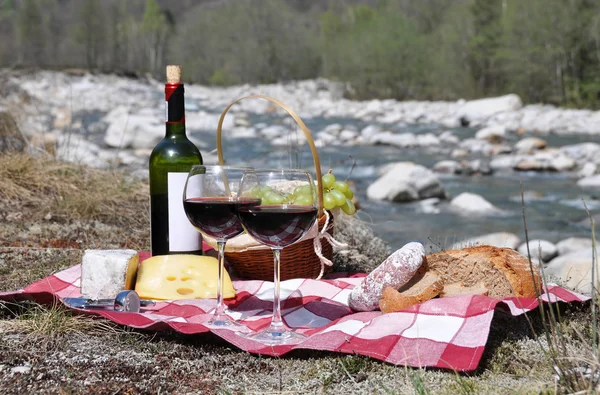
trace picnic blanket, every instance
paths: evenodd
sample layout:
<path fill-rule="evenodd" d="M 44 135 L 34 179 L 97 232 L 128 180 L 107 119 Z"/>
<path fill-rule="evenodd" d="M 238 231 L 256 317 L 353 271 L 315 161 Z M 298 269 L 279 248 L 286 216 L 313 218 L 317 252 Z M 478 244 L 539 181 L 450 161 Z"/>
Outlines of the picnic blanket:
<path fill-rule="evenodd" d="M 292 345 L 267 346 L 227 329 L 212 329 L 203 325 L 212 315 L 216 300 L 188 300 L 159 302 L 155 306 L 140 313 L 118 312 L 107 310 L 86 310 L 87 314 L 98 315 L 122 325 L 156 331 L 171 329 L 187 334 L 211 332 L 243 350 L 252 353 L 279 356 L 296 349 L 311 349 L 363 355 L 397 365 L 446 368 L 458 371 L 470 371 L 477 368 L 487 341 L 494 313 L 498 308 L 516 317 L 538 307 L 538 300 L 534 298 L 513 298 L 497 299 L 485 296 L 472 295 L 430 300 L 401 312 L 383 314 L 379 311 L 355 313 L 348 307 L 347 299 L 350 292 L 361 280 L 364 274 L 354 275 L 335 273 L 323 280 L 301 279 L 286 280 L 281 283 L 282 316 L 287 325 L 308 336 L 303 342 Z M 271 322 L 273 294 L 273 282 L 234 280 L 237 298 L 226 301 L 232 316 L 253 331 L 265 329 Z M 80 264 L 43 279 L 15 292 L 0 292 L 0 300 L 31 300 L 41 303 L 51 303 L 58 299 L 80 296 Z M 590 298 L 550 284 L 540 298 L 546 303 L 584 301 Z"/>

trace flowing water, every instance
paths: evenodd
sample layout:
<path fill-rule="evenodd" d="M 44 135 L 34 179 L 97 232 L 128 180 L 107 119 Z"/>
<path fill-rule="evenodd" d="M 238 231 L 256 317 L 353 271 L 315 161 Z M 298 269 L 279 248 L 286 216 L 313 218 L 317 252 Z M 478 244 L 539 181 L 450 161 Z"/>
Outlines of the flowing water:
<path fill-rule="evenodd" d="M 424 213 L 417 202 L 402 204 L 367 200 L 366 189 L 379 175 L 379 168 L 391 162 L 412 161 L 430 168 L 438 161 L 449 158 L 448 149 L 436 153 L 420 148 L 403 149 L 387 146 L 318 146 L 322 169 L 332 168 L 337 178 L 346 178 L 355 183 L 353 189 L 358 196 L 361 204 L 360 218 L 371 224 L 374 231 L 395 249 L 412 240 L 443 247 L 467 238 L 494 232 L 512 232 L 524 239 L 524 229 L 520 191 L 522 187 L 525 192 L 527 224 L 530 238 L 542 238 L 555 242 L 570 236 L 590 237 L 582 198 L 593 213 L 600 208 L 600 202 L 587 196 L 577 187 L 575 175 L 567 173 L 498 172 L 491 176 L 439 176 L 451 198 L 465 191 L 479 194 L 503 211 L 502 215 L 490 216 L 464 215 L 451 209 L 445 200 L 438 205 L 439 213 Z M 245 164 L 257 167 L 289 167 L 299 163 L 301 167 L 315 170 L 307 143 L 298 147 L 274 147 L 263 139 L 236 139 L 228 137 L 224 130 L 224 155 L 229 165 Z M 333 123 L 355 126 L 359 130 L 367 124 L 351 119 L 333 119 L 313 118 L 304 120 L 314 133 Z M 587 141 L 600 141 L 600 139 L 587 136 L 551 136 L 542 136 L 552 146 L 559 146 Z M 399 132 L 424 133 L 438 133 L 444 130 L 435 125 L 400 125 L 395 129 Z M 281 122 L 278 118 L 270 116 L 250 116 L 250 124 Z M 194 136 L 214 147 L 214 134 L 193 132 Z M 474 136 L 474 129 L 459 128 L 452 131 L 462 139 Z M 293 134 L 300 132 L 291 128 Z M 350 175 L 354 161 L 355 166 Z"/>

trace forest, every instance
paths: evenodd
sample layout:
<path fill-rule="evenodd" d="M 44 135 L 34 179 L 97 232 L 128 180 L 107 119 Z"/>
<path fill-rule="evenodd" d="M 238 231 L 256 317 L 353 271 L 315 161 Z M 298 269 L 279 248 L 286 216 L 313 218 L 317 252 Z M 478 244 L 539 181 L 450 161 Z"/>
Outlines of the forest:
<path fill-rule="evenodd" d="M 600 108 L 600 0 L 283 0 L 179 0 L 0 0 L 0 67 L 61 69 L 78 68 L 135 75 L 150 75 L 162 80 L 165 63 L 183 64 L 186 81 L 211 85 L 255 84 L 322 77 L 347 83 L 346 95 L 352 99 L 393 98 L 401 100 L 456 100 L 517 93 L 527 102 L 541 102 L 571 107 Z"/>

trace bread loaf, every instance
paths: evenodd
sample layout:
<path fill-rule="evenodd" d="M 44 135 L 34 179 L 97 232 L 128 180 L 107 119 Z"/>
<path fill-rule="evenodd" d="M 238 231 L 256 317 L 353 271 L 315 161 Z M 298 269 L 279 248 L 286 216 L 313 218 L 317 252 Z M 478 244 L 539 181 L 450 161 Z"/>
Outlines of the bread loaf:
<path fill-rule="evenodd" d="M 410 281 L 398 290 L 391 287 L 386 287 L 383 292 L 382 297 L 379 302 L 380 310 L 385 313 L 400 311 L 409 307 L 426 301 L 438 296 L 443 288 L 443 280 L 436 272 L 430 271 L 420 270 Z"/>
<path fill-rule="evenodd" d="M 440 298 L 457 296 L 468 295 L 479 295 L 488 296 L 489 291 L 483 282 L 481 282 L 469 287 L 465 286 L 463 282 L 458 282 L 444 285 L 443 289 L 440 293 Z"/>
<path fill-rule="evenodd" d="M 429 268 L 439 273 L 447 284 L 462 282 L 467 287 L 471 287 L 481 282 L 489 291 L 488 295 L 495 298 L 501 298 L 513 296 L 522 297 L 536 297 L 542 287 L 538 265 L 533 261 L 533 274 L 528 259 L 512 249 L 489 246 L 485 245 L 466 248 L 459 250 L 451 250 L 440 253 L 427 255 L 426 260 Z"/>
<path fill-rule="evenodd" d="M 421 243 L 412 242 L 407 244 L 392 254 L 357 285 L 352 291 L 348 299 L 348 303 L 351 308 L 357 311 L 371 311 L 378 308 L 379 302 L 385 287 L 390 286 L 395 290 L 408 282 L 423 263 L 424 249 Z"/>

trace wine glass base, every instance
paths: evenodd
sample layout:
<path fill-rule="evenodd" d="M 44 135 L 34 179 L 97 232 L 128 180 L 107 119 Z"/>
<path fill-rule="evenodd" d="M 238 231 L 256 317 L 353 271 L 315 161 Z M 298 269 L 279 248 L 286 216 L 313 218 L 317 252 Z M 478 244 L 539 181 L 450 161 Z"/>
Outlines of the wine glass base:
<path fill-rule="evenodd" d="M 269 328 L 265 330 L 254 334 L 252 334 L 247 336 L 247 338 L 269 345 L 276 345 L 295 344 L 305 340 L 307 336 L 297 332 L 292 331 L 286 328 Z"/>
<path fill-rule="evenodd" d="M 205 326 L 216 329 L 229 329 L 229 330 L 246 332 L 250 330 L 246 326 L 231 320 L 228 316 L 224 315 L 214 315 L 210 320 L 206 322 Z"/>

